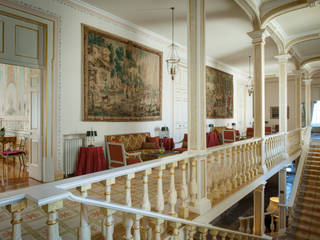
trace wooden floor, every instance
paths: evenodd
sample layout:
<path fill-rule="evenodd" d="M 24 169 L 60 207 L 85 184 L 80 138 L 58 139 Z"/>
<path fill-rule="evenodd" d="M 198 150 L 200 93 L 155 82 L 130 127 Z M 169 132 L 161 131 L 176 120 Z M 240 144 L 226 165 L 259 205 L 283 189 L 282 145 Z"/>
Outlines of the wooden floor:
<path fill-rule="evenodd" d="M 29 177 L 29 173 L 27 167 L 21 167 L 19 162 L 17 159 L 15 162 L 10 159 L 8 165 L 8 172 L 6 169 L 6 164 L 4 163 L 2 158 L 0 158 L 0 192 L 4 192 L 18 189 L 36 185 L 41 184 L 41 182 L 35 180 Z"/>

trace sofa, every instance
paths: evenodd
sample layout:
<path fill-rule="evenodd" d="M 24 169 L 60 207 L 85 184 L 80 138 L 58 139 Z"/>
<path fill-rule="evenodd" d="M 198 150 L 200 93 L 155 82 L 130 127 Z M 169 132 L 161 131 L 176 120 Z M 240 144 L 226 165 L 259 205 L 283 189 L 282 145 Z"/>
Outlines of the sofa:
<path fill-rule="evenodd" d="M 144 133 L 120 134 L 118 135 L 105 135 L 105 143 L 109 142 L 122 143 L 124 146 L 126 152 L 132 154 L 130 153 L 135 153 L 140 152 L 142 160 L 149 160 L 148 156 L 145 155 L 147 154 L 159 152 L 159 146 L 156 147 L 158 148 L 143 148 L 144 144 L 144 142 L 149 142 L 147 141 L 151 139 L 151 141 L 161 138 L 157 137 L 150 137 L 150 133 L 146 132 Z"/>

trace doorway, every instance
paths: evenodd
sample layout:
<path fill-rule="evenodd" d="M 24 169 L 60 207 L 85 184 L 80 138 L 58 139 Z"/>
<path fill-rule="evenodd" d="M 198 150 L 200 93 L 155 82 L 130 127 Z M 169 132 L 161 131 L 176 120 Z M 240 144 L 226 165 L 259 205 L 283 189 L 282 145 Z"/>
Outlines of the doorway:
<path fill-rule="evenodd" d="M 26 155 L 20 155 L 6 159 L 1 157 L 2 162 L 0 174 L 2 179 L 0 191 L 4 191 L 29 186 L 29 183 L 36 184 L 36 181 L 29 180 L 29 177 L 39 181 L 42 181 L 41 146 L 41 139 L 40 135 L 41 131 L 41 91 L 42 73 L 41 69 L 5 64 L 0 63 L 0 129 L 4 129 L 4 136 L 1 140 L 1 151 L 5 151 L 9 149 L 14 150 L 22 150 Z M 6 140 L 11 138 L 16 140 L 5 145 Z"/>

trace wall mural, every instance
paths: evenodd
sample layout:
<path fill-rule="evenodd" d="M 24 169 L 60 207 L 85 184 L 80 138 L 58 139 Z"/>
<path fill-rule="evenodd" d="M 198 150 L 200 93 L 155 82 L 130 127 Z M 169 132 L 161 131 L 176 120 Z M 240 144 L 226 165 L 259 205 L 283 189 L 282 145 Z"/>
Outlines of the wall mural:
<path fill-rule="evenodd" d="M 233 75 L 223 72 L 207 66 L 206 69 L 206 104 L 207 118 L 211 119 L 218 118 L 233 118 Z"/>
<path fill-rule="evenodd" d="M 83 77 L 84 81 L 83 94 L 84 103 L 83 108 L 83 120 L 88 121 L 144 121 L 161 120 L 162 59 L 162 53 L 136 43 L 82 24 L 83 30 Z"/>

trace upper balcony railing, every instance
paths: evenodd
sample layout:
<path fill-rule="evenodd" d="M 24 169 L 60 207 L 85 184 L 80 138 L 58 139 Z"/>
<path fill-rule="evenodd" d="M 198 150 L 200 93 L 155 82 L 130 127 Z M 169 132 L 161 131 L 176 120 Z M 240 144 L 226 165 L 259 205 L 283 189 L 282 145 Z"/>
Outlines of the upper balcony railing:
<path fill-rule="evenodd" d="M 142 163 L 81 176 L 0 194 L 0 206 L 5 206 L 12 215 L 13 236 L 20 240 L 21 234 L 21 212 L 26 206 L 28 200 L 43 208 L 48 214 L 48 238 L 57 240 L 59 235 L 57 224 L 57 211 L 63 207 L 63 201 L 76 201 L 81 203 L 80 229 L 79 233 L 82 239 L 90 239 L 90 229 L 88 221 L 87 204 L 103 208 L 104 222 L 101 232 L 108 239 L 112 239 L 115 222 L 114 217 L 115 211 L 123 212 L 123 223 L 126 239 L 131 239 L 131 230 L 134 224 L 134 239 L 140 239 L 138 232 L 140 220 L 144 216 L 155 217 L 155 223 L 151 224 L 146 220 L 141 221 L 145 228 L 153 228 L 154 239 L 162 239 L 164 235 L 169 233 L 176 238 L 182 226 L 186 226 L 191 237 L 196 226 L 201 233 L 204 240 L 209 229 L 213 236 L 229 237 L 231 239 L 247 238 L 254 239 L 268 239 L 253 235 L 249 236 L 239 232 L 230 231 L 188 222 L 182 219 L 193 219 L 205 213 L 200 209 L 205 206 L 213 208 L 230 196 L 240 190 L 244 193 L 253 191 L 246 187 L 256 180 L 269 177 L 271 171 L 276 171 L 278 165 L 288 163 L 299 155 L 301 130 L 297 129 L 288 133 L 282 133 L 266 137 L 265 139 L 257 138 L 250 139 L 207 149 L 203 151 L 190 151 L 180 154 Z M 88 193 L 95 183 L 104 183 L 104 201 L 87 199 Z M 113 184 L 124 189 L 116 199 L 111 192 Z M 161 219 L 170 223 L 171 231 L 163 232 Z M 75 189 L 81 192 L 81 196 L 74 195 Z M 142 186 L 132 191 L 132 183 L 136 186 Z M 230 207 L 233 203 L 229 201 L 225 208 Z M 151 209 L 154 216 L 149 216 Z M 133 203 L 132 199 L 139 199 Z"/>

